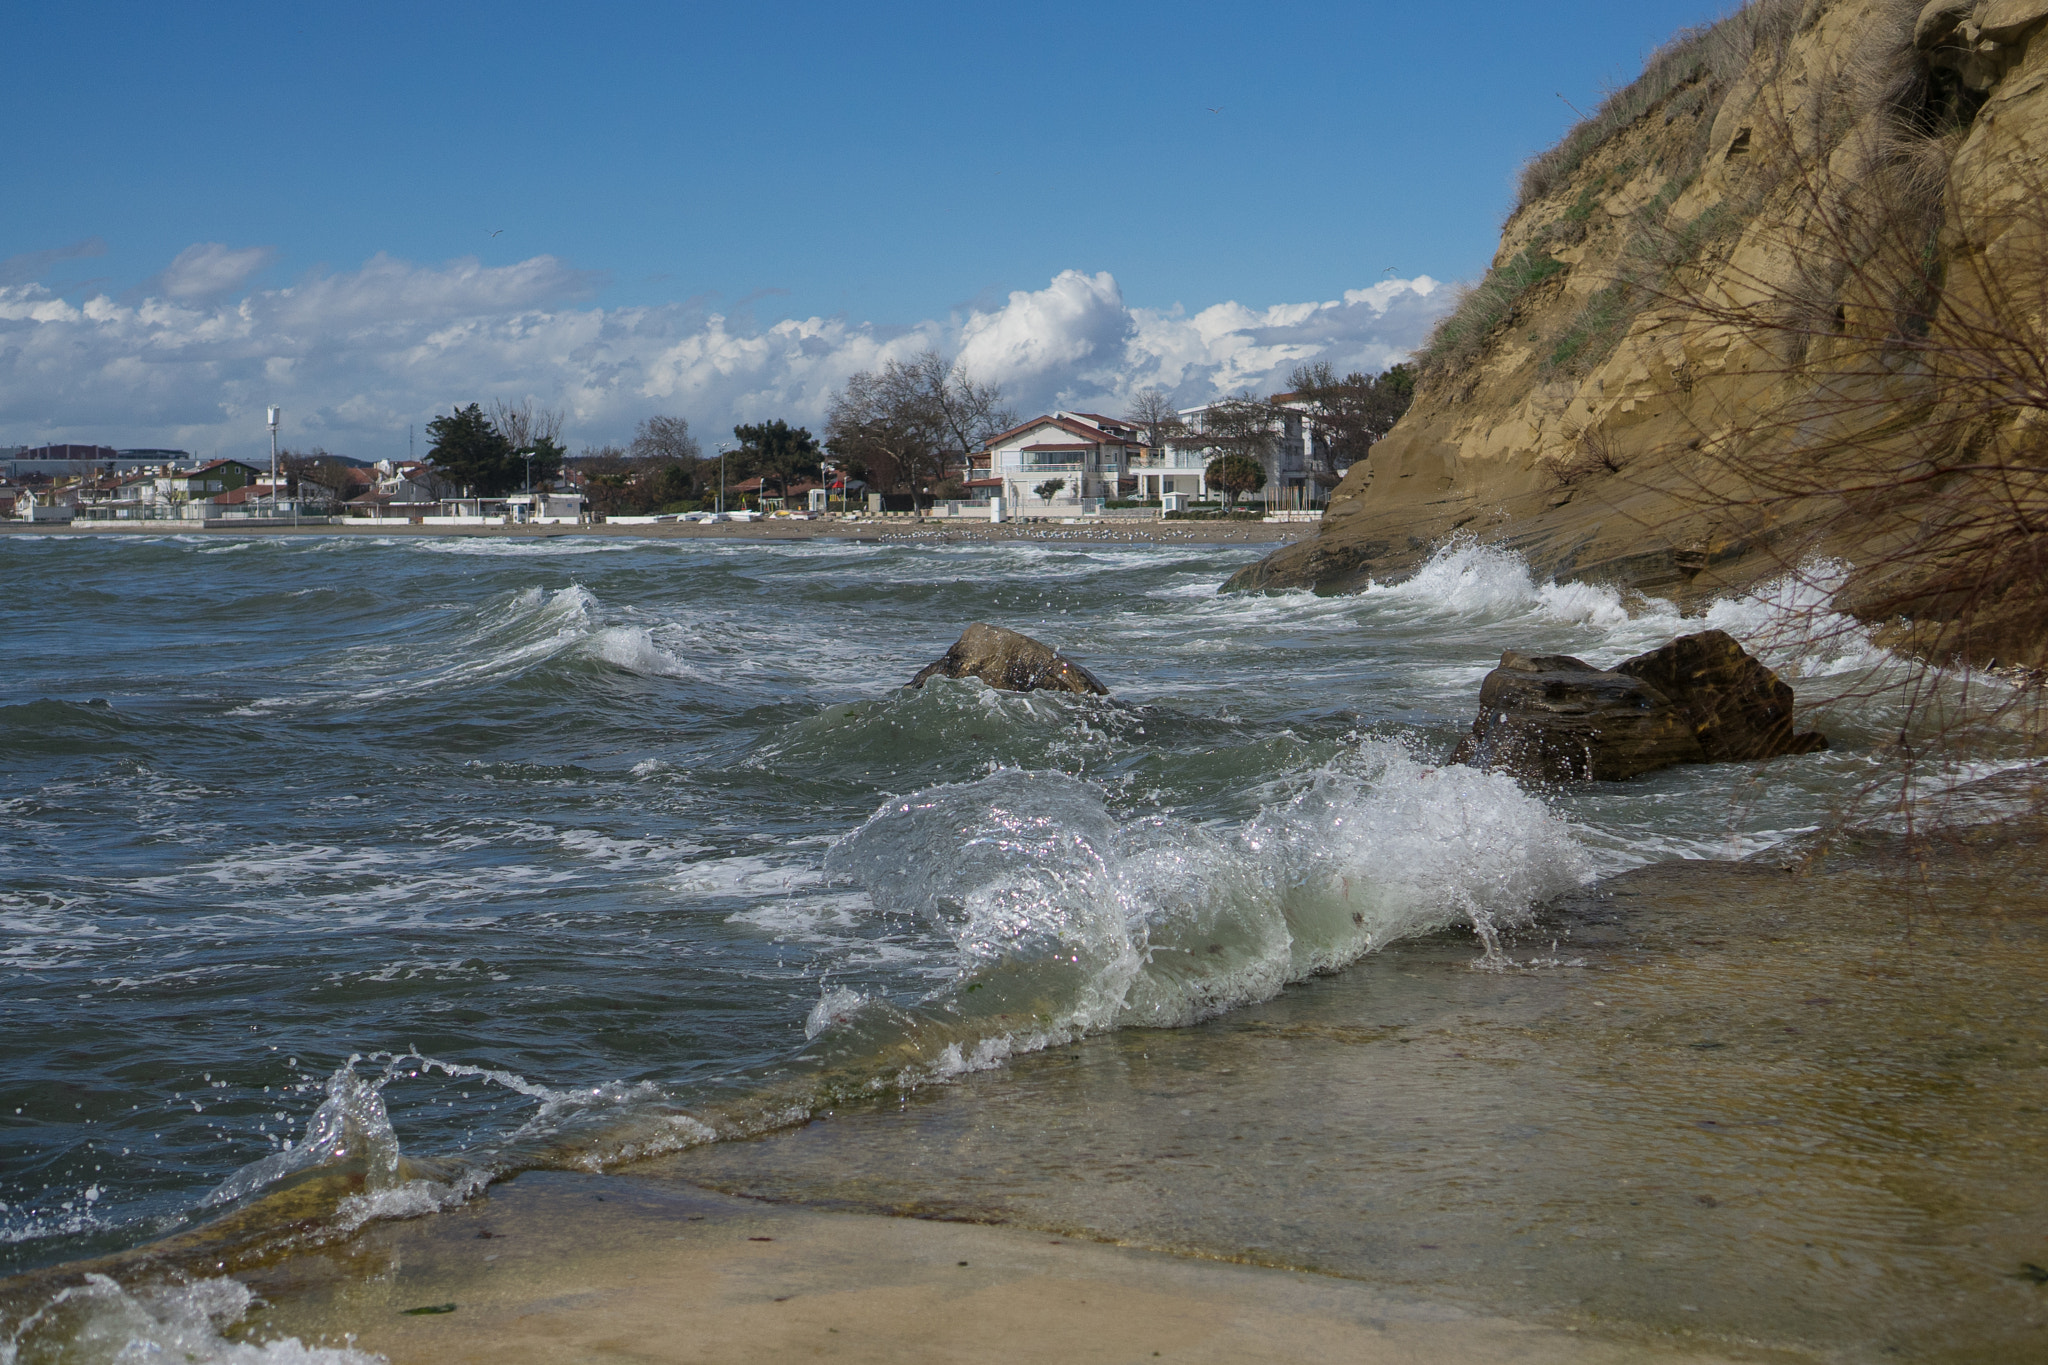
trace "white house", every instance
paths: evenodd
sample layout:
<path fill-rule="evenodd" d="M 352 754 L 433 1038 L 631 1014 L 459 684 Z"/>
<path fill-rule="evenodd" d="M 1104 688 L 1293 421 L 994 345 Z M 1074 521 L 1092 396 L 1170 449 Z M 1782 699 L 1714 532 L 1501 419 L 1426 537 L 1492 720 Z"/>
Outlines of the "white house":
<path fill-rule="evenodd" d="M 42 485 L 29 487 L 19 494 L 14 505 L 14 516 L 20 520 L 37 523 L 68 523 L 74 520 L 76 508 L 75 502 L 77 490 L 75 485 L 56 486 Z"/>
<path fill-rule="evenodd" d="M 1006 508 L 1019 513 L 1077 514 L 1081 500 L 1119 498 L 1145 451 L 1139 431 L 1128 424 L 1096 414 L 1061 411 L 1035 418 L 989 439 L 984 446 L 989 455 L 989 482 L 999 481 Z M 1036 490 L 1055 480 L 1063 485 L 1051 499 L 1041 498 Z"/>
<path fill-rule="evenodd" d="M 569 492 L 513 493 L 504 500 L 513 521 L 520 524 L 578 525 L 586 519 L 587 513 L 585 495 Z"/>
<path fill-rule="evenodd" d="M 1270 399 L 1275 415 L 1272 426 L 1272 439 L 1264 459 L 1268 483 L 1259 495 L 1269 507 L 1309 508 L 1320 504 L 1326 495 L 1326 484 L 1335 484 L 1327 444 L 1308 423 L 1305 408 L 1290 394 L 1279 394 Z M 1159 482 L 1181 482 L 1189 471 L 1201 471 L 1215 454 L 1202 444 L 1199 436 L 1212 404 L 1179 410 L 1180 421 L 1196 436 L 1184 442 L 1171 442 L 1159 458 L 1161 468 L 1179 474 L 1161 473 Z M 1191 483 L 1185 491 L 1197 491 Z M 1162 491 L 1183 491 L 1174 487 Z"/>

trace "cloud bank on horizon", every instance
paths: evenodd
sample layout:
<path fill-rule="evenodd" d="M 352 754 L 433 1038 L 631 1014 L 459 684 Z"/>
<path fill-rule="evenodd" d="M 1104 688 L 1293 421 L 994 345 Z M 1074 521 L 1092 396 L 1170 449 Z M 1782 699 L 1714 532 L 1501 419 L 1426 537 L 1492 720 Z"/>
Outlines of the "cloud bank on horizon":
<path fill-rule="evenodd" d="M 1377 371 L 1408 356 L 1449 304 L 1451 292 L 1429 277 L 1381 282 L 1331 300 L 1256 307 L 1224 301 L 1191 313 L 1129 306 L 1112 274 L 1063 271 L 1043 289 L 1014 291 L 1000 307 L 898 326 L 816 316 L 764 325 L 686 305 L 601 308 L 587 303 L 602 279 L 545 255 L 497 268 L 469 259 L 428 267 L 377 254 L 355 272 L 310 274 L 288 287 L 246 290 L 246 281 L 274 259 L 270 250 L 203 243 L 189 247 L 130 301 L 98 294 L 77 305 L 28 275 L 80 248 L 0 262 L 0 446 L 59 440 L 230 452 L 267 444 L 263 407 L 283 404 L 288 444 L 372 458 L 404 452 L 405 430 L 461 403 L 528 399 L 565 410 L 572 446 L 625 440 L 646 415 L 679 414 L 710 440 L 737 423 L 778 417 L 819 428 L 832 394 L 852 374 L 933 346 L 1001 384 L 1020 413 L 1062 408 L 1119 412 L 1137 390 L 1158 386 L 1186 406 L 1247 388 L 1271 393 L 1300 361 L 1326 360 L 1340 370 Z"/>

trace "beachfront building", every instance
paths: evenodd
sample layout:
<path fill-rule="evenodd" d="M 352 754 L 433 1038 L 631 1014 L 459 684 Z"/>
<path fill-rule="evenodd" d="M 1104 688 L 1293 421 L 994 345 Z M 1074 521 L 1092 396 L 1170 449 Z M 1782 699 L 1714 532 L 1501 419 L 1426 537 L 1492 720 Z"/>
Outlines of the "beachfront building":
<path fill-rule="evenodd" d="M 268 477 L 268 470 L 234 459 L 217 459 L 188 470 L 175 470 L 153 477 L 158 496 L 164 500 L 179 502 L 208 499 L 216 495 L 245 487 Z"/>
<path fill-rule="evenodd" d="M 453 485 L 424 462 L 380 460 L 371 468 L 372 482 L 370 488 L 345 500 L 346 511 L 356 516 L 410 520 L 441 512 L 440 503 L 456 491 Z"/>
<path fill-rule="evenodd" d="M 14 519 L 37 523 L 69 523 L 75 518 L 77 486 L 73 484 L 42 484 L 24 488 L 17 494 L 13 508 Z"/>
<path fill-rule="evenodd" d="M 1146 502 L 1162 502 L 1170 498 L 1186 501 L 1208 498 L 1209 494 L 1204 471 L 1214 454 L 1195 443 L 1168 441 L 1161 448 L 1146 447 L 1131 468 L 1136 479 L 1135 498 Z"/>
<path fill-rule="evenodd" d="M 1266 400 L 1272 412 L 1269 441 L 1259 457 L 1267 472 L 1267 485 L 1255 498 L 1263 499 L 1269 509 L 1306 509 L 1321 506 L 1342 471 L 1333 470 L 1329 445 L 1308 419 L 1307 410 L 1292 394 L 1283 393 Z M 1188 435 L 1169 443 L 1162 455 L 1159 483 L 1183 481 L 1190 469 L 1204 468 L 1219 452 L 1202 440 L 1206 419 L 1216 403 L 1179 410 L 1180 420 Z"/>
<path fill-rule="evenodd" d="M 984 442 L 987 474 L 969 481 L 970 486 L 1002 496 L 1007 511 L 1023 514 L 1077 515 L 1083 502 L 1113 499 L 1136 489 L 1130 473 L 1146 452 L 1139 431 L 1130 424 L 1096 414 L 1061 411 L 1034 418 Z M 1037 490 L 1053 481 L 1063 485 L 1049 498 L 1041 497 Z"/>
<path fill-rule="evenodd" d="M 511 494 L 504 499 L 507 515 L 514 524 L 579 525 L 587 519 L 587 501 L 582 493 L 543 491 Z"/>

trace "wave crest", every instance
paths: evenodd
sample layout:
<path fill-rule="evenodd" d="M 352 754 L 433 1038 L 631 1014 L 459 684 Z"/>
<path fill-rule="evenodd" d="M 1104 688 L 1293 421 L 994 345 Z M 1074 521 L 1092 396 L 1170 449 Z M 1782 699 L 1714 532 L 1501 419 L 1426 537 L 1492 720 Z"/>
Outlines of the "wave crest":
<path fill-rule="evenodd" d="M 1320 771 L 1302 792 L 1233 830 L 1160 816 L 1122 823 L 1096 786 L 1059 773 L 1006 770 L 976 782 L 944 785 L 892 800 L 829 852 L 826 872 L 861 885 L 878 914 L 916 917 L 951 937 L 958 975 L 925 1002 L 987 1024 L 984 1035 L 1035 1033 L 1059 1039 L 1122 1025 L 1177 1026 L 1269 997 L 1290 981 L 1334 970 L 1392 941 L 1464 923 L 1481 934 L 1490 960 L 1499 960 L 1497 931 L 1583 879 L 1589 864 L 1565 822 L 1503 775 L 1422 765 L 1397 744 L 1375 740 L 1345 762 Z"/>

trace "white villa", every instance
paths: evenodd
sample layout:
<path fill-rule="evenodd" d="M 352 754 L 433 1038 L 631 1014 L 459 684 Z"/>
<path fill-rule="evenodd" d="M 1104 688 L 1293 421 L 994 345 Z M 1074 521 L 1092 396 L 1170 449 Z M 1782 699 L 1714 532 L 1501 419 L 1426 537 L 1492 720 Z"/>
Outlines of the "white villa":
<path fill-rule="evenodd" d="M 1128 498 L 1167 505 L 1211 497 L 1204 472 L 1216 453 L 1198 438 L 1211 404 L 1180 410 L 1181 421 L 1195 437 L 1155 448 L 1146 444 L 1142 429 L 1127 421 L 1087 412 L 1059 411 L 1038 417 L 993 437 L 969 460 L 968 485 L 979 497 L 999 494 L 1009 515 L 1075 515 L 1086 501 Z M 1329 451 L 1290 394 L 1280 394 L 1270 400 L 1275 407 L 1273 439 L 1265 460 L 1268 482 L 1260 496 L 1269 508 L 1305 509 L 1321 505 L 1341 471 L 1332 469 Z M 1056 479 L 1064 485 L 1048 501 L 1035 490 Z"/>
<path fill-rule="evenodd" d="M 989 439 L 984 445 L 989 455 L 988 484 L 1003 497 L 1006 512 L 1072 514 L 1079 512 L 1081 500 L 1117 499 L 1131 472 L 1141 464 L 1145 450 L 1138 430 L 1126 423 L 1096 414 L 1061 411 L 1035 418 Z M 1050 500 L 1039 497 L 1035 489 L 1055 479 L 1064 485 Z"/>
<path fill-rule="evenodd" d="M 1264 460 L 1268 483 L 1259 495 L 1268 507 L 1304 509 L 1321 504 L 1341 471 L 1332 469 L 1328 444 L 1312 429 L 1293 394 L 1277 394 L 1270 401 L 1278 411 L 1272 445 Z M 1167 451 L 1162 453 L 1162 467 L 1199 472 L 1214 455 L 1197 442 L 1185 445 L 1169 442 Z M 1181 421 L 1191 431 L 1200 432 L 1212 404 L 1179 410 Z M 1158 495 L 1141 492 L 1141 497 Z"/>

